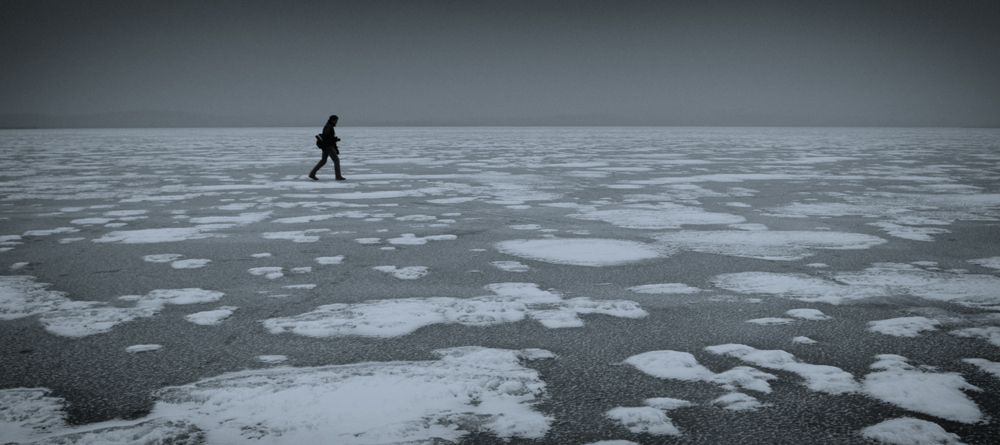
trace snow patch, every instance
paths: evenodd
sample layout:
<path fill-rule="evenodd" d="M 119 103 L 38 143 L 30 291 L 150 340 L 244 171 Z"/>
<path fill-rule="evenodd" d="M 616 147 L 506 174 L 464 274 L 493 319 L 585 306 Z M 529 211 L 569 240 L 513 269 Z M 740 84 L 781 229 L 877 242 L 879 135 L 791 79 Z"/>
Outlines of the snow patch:
<path fill-rule="evenodd" d="M 940 325 L 939 321 L 918 316 L 916 317 L 905 317 L 868 322 L 868 331 L 899 337 L 917 337 L 921 331 L 932 331 L 937 330 L 935 326 Z"/>

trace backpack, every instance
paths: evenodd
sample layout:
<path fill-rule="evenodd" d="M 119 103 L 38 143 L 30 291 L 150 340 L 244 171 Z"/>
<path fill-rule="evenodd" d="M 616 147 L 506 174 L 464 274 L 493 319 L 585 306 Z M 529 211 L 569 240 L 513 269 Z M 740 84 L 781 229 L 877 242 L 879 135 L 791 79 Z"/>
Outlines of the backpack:
<path fill-rule="evenodd" d="M 318 134 L 314 137 L 316 137 L 316 146 L 321 149 L 326 148 L 327 145 L 323 138 L 322 134 Z"/>

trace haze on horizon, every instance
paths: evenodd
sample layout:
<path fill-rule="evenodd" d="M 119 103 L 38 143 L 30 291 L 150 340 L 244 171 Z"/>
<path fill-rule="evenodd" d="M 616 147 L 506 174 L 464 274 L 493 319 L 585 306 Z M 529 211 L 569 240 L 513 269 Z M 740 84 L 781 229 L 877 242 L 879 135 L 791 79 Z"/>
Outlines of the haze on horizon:
<path fill-rule="evenodd" d="M 691 125 L 788 126 L 1000 126 L 1000 2 L 990 0 L 770 1 L 571 1 L 561 0 L 482 2 L 452 1 L 117 1 L 6 0 L 0 3 L 0 61 L 0 127 L 119 126 L 321 126 L 329 114 L 340 114 L 342 125 Z"/>

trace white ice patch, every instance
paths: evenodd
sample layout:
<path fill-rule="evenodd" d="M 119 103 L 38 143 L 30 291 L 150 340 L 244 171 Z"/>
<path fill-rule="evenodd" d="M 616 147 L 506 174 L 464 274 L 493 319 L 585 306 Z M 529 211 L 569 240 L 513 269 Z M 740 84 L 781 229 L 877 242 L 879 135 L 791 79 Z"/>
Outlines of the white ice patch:
<path fill-rule="evenodd" d="M 714 405 L 718 405 L 728 410 L 737 411 L 755 411 L 763 407 L 767 407 L 772 405 L 761 403 L 755 398 L 746 394 L 740 393 L 732 393 L 714 399 L 711 403 Z"/>
<path fill-rule="evenodd" d="M 434 324 L 460 324 L 468 326 L 488 326 L 521 321 L 526 317 L 534 318 L 548 328 L 577 327 L 584 325 L 578 315 L 596 313 L 627 318 L 641 318 L 649 315 L 634 302 L 623 300 L 607 300 L 595 301 L 583 297 L 565 300 L 555 293 L 541 290 L 534 283 L 501 283 L 485 286 L 496 294 L 466 299 L 445 297 L 375 300 L 354 304 L 334 304 L 321 306 L 311 312 L 290 317 L 263 320 L 264 325 L 271 333 L 278 334 L 285 332 L 314 337 L 331 337 L 353 335 L 380 337 L 394 337 L 409 334 L 422 327 Z"/>
<path fill-rule="evenodd" d="M 818 321 L 823 320 L 827 320 L 831 318 L 820 311 L 815 309 L 808 309 L 805 308 L 801 309 L 793 309 L 786 312 L 789 316 L 801 319 Z"/>
<path fill-rule="evenodd" d="M 45 290 L 51 285 L 46 283 L 35 283 L 35 278 L 31 276 L 0 276 L 0 320 L 10 320 L 48 312 L 88 308 L 100 304 L 99 302 L 73 301 L 67 298 L 65 292 Z"/>
<path fill-rule="evenodd" d="M 325 265 L 335 265 L 342 264 L 344 258 L 343 254 L 338 256 L 330 257 L 319 257 L 315 259 L 318 264 Z"/>
<path fill-rule="evenodd" d="M 638 293 L 657 294 L 690 294 L 704 291 L 699 288 L 689 286 L 682 283 L 664 283 L 662 284 L 654 284 L 635 286 L 627 289 Z"/>
<path fill-rule="evenodd" d="M 880 221 L 867 224 L 878 227 L 890 235 L 900 238 L 912 240 L 930 242 L 935 240 L 931 235 L 951 233 L 951 231 L 943 228 L 925 227 L 915 227 L 906 225 L 902 225 L 886 221 Z"/>
<path fill-rule="evenodd" d="M 186 259 L 172 262 L 171 267 L 175 269 L 187 269 L 200 268 L 208 264 L 212 260 L 208 259 Z"/>
<path fill-rule="evenodd" d="M 756 319 L 746 320 L 747 323 L 750 323 L 762 325 L 782 325 L 789 324 L 795 321 L 795 320 L 789 318 L 768 317 L 764 318 L 760 318 Z"/>
<path fill-rule="evenodd" d="M 967 262 L 979 265 L 985 267 L 995 269 L 1000 269 L 1000 256 L 978 259 L 969 260 Z"/>
<path fill-rule="evenodd" d="M 215 228 L 201 227 L 189 227 L 187 228 L 174 228 L 146 229 L 126 231 L 114 231 L 91 241 L 101 243 L 110 243 L 114 242 L 126 244 L 161 243 L 164 242 L 176 242 L 189 240 L 202 239 L 221 235 L 206 233 Z"/>
<path fill-rule="evenodd" d="M 865 438 L 892 445 L 964 445 L 960 440 L 960 436 L 948 432 L 935 423 L 909 417 L 904 417 L 889 420 L 861 429 L 860 434 Z"/>
<path fill-rule="evenodd" d="M 268 279 L 274 279 L 279 278 L 284 276 L 282 267 L 259 267 L 255 268 L 248 269 L 249 273 L 256 276 L 263 276 Z"/>
<path fill-rule="evenodd" d="M 905 409 L 963 423 L 977 423 L 983 420 L 983 415 L 976 404 L 964 394 L 963 390 L 979 391 L 980 389 L 968 383 L 957 373 L 938 373 L 921 370 L 907 363 L 907 358 L 898 355 L 885 354 L 876 356 L 877 361 L 870 368 L 882 370 L 865 375 L 864 389 L 867 394 L 878 399 Z"/>
<path fill-rule="evenodd" d="M 331 213 L 326 215 L 311 215 L 296 217 L 281 218 L 270 221 L 276 223 L 292 224 L 295 223 L 306 223 L 315 221 L 319 221 L 329 219 L 335 217 Z"/>
<path fill-rule="evenodd" d="M 495 261 L 490 264 L 504 271 L 511 272 L 526 272 L 530 270 L 530 267 L 519 262 L 515 261 Z"/>
<path fill-rule="evenodd" d="M 144 261 L 156 263 L 167 263 L 175 261 L 184 256 L 183 255 L 177 254 L 156 254 L 152 255 L 147 255 L 143 257 Z"/>
<path fill-rule="evenodd" d="M 16 270 L 21 269 L 29 265 L 31 263 L 27 262 L 18 262 L 16 263 L 15 263 L 10 266 L 10 270 Z"/>
<path fill-rule="evenodd" d="M 202 289 L 200 288 L 183 288 L 181 289 L 160 289 L 154 290 L 145 295 L 140 296 L 134 295 L 119 297 L 120 300 L 131 301 L 136 301 L 137 307 L 152 307 L 159 308 L 167 304 L 179 305 L 196 304 L 216 302 L 225 294 L 221 292 Z"/>
<path fill-rule="evenodd" d="M 243 213 L 237 216 L 221 216 L 201 217 L 191 218 L 189 222 L 196 224 L 239 224 L 244 225 L 262 221 L 268 218 L 272 212 L 262 212 L 260 213 Z"/>
<path fill-rule="evenodd" d="M 778 378 L 771 374 L 763 372 L 751 367 L 739 366 L 718 374 L 699 364 L 693 354 L 677 351 L 664 350 L 662 351 L 652 351 L 629 357 L 624 362 L 651 376 L 663 379 L 671 379 L 685 381 L 702 381 L 721 385 L 724 389 L 732 391 L 741 388 L 767 393 L 772 392 L 768 381 Z"/>
<path fill-rule="evenodd" d="M 59 233 L 70 233 L 79 232 L 79 229 L 74 228 L 70 227 L 58 227 L 60 228 L 45 230 L 33 230 L 27 231 L 22 235 L 27 236 L 46 236 Z"/>
<path fill-rule="evenodd" d="M 832 394 L 839 394 L 855 392 L 859 390 L 859 386 L 851 374 L 837 367 L 825 365 L 817 365 L 799 362 L 791 353 L 780 350 L 759 350 L 746 345 L 732 344 L 705 347 L 707 351 L 717 354 L 735 357 L 747 362 L 766 368 L 786 371 L 798 374 L 806 380 L 805 386 L 812 390 Z"/>
<path fill-rule="evenodd" d="M 204 311 L 191 314 L 184 316 L 185 320 L 200 325 L 216 325 L 220 323 L 224 320 L 230 317 L 237 308 L 235 307 L 223 307 L 218 309 L 209 311 Z"/>
<path fill-rule="evenodd" d="M 500 252 L 529 259 L 559 264 L 596 267 L 621 265 L 653 258 L 660 257 L 660 253 L 645 244 L 633 241 L 608 239 L 568 238 L 564 239 L 510 240 L 497 243 L 495 247 Z"/>
<path fill-rule="evenodd" d="M 396 278 L 404 280 L 411 280 L 420 278 L 428 274 L 428 268 L 423 266 L 414 266 L 399 268 L 395 266 L 388 265 L 386 266 L 375 266 L 373 269 L 383 272 L 392 274 Z"/>
<path fill-rule="evenodd" d="M 979 327 L 967 328 L 950 331 L 949 334 L 959 337 L 966 338 L 981 338 L 996 346 L 1000 346 L 1000 327 L 994 326 L 989 326 L 985 327 Z"/>
<path fill-rule="evenodd" d="M 929 271 L 906 264 L 896 263 L 876 263 L 873 267 L 857 272 L 843 272 L 832 274 L 826 279 L 803 274 L 786 274 L 759 272 L 746 272 L 718 275 L 712 281 L 715 286 L 735 292 L 747 294 L 770 294 L 810 302 L 823 302 L 833 304 L 840 304 L 851 300 L 898 295 L 910 295 L 923 298 L 949 302 L 985 309 L 1000 309 L 1000 295 L 994 290 L 1000 288 L 1000 278 L 988 275 L 959 274 Z"/>
<path fill-rule="evenodd" d="M 887 242 L 883 239 L 868 235 L 852 233 L 823 231 L 680 231 L 655 235 L 656 239 L 669 250 L 686 250 L 723 255 L 785 261 L 798 260 L 812 255 L 811 249 L 854 250 L 866 249 Z"/>
<path fill-rule="evenodd" d="M 603 221 L 619 227 L 631 229 L 677 229 L 684 225 L 735 224 L 747 221 L 744 217 L 737 215 L 707 212 L 699 208 L 669 203 L 662 203 L 658 205 L 636 205 L 629 208 L 610 210 L 594 210 L 566 215 L 569 217 L 586 220 L 592 220 Z"/>
<path fill-rule="evenodd" d="M 187 420 L 206 430 L 208 443 L 241 443 L 250 440 L 261 443 L 336 443 L 340 444 L 421 443 L 442 440 L 457 442 L 470 432 L 490 433 L 505 439 L 537 439 L 545 435 L 553 419 L 533 410 L 531 406 L 544 395 L 545 385 L 536 371 L 522 366 L 519 361 L 533 356 L 520 351 L 467 347 L 434 351 L 443 358 L 435 361 L 374 362 L 307 368 L 282 367 L 230 373 L 183 386 L 165 388 L 156 392 L 157 402 L 150 417 L 164 416 Z"/>
<path fill-rule="evenodd" d="M 995 362 L 984 359 L 974 358 L 968 358 L 961 361 L 978 367 L 982 371 L 990 374 L 999 379 L 1000 379 L 1000 362 Z"/>
<path fill-rule="evenodd" d="M 287 361 L 288 357 L 284 355 L 261 355 L 256 357 L 258 360 L 265 363 L 281 363 Z"/>
<path fill-rule="evenodd" d="M 630 431 L 637 434 L 648 434 L 656 436 L 666 435 L 681 436 L 680 430 L 673 425 L 670 418 L 661 410 L 651 407 L 617 407 L 607 412 L 606 415 L 609 419 L 615 420 Z"/>
<path fill-rule="evenodd" d="M 388 239 L 388 243 L 398 245 L 421 245 L 425 244 L 429 241 L 448 240 L 453 240 L 457 239 L 457 235 L 435 235 L 423 237 L 418 237 L 414 234 L 409 233 L 403 234 L 398 238 L 392 238 Z"/>
<path fill-rule="evenodd" d="M 809 345 L 818 343 L 818 342 L 814 340 L 804 336 L 797 336 L 792 339 L 793 344 L 794 343 L 801 344 L 805 344 Z"/>
<path fill-rule="evenodd" d="M 108 307 L 95 307 L 83 309 L 56 311 L 43 314 L 39 319 L 45 330 L 54 335 L 76 338 L 109 332 L 115 326 L 141 318 L 151 317 L 160 311 L 161 306 L 147 306 L 145 307 L 126 308 Z"/>
<path fill-rule="evenodd" d="M 932 331 L 937 330 L 935 326 L 940 325 L 939 321 L 926 318 L 926 317 L 917 316 L 915 317 L 905 317 L 874 321 L 869 321 L 868 331 L 899 337 L 917 337 L 921 331 Z"/>
<path fill-rule="evenodd" d="M 135 345 L 125 348 L 125 351 L 129 353 L 134 353 L 149 352 L 158 350 L 163 348 L 163 346 L 158 344 L 142 344 L 140 345 Z"/>
<path fill-rule="evenodd" d="M 298 243 L 315 242 L 321 238 L 317 235 L 312 235 L 310 234 L 318 233 L 329 232 L 329 229 L 309 229 L 307 230 L 299 231 L 277 232 L 268 232 L 262 233 L 262 237 L 266 239 L 283 239 Z"/>
<path fill-rule="evenodd" d="M 0 438 L 6 443 L 19 443 L 31 441 L 45 434 L 60 430 L 66 427 L 62 410 L 65 403 L 65 399 L 47 396 L 52 391 L 44 388 L 14 388 L 0 390 Z"/>

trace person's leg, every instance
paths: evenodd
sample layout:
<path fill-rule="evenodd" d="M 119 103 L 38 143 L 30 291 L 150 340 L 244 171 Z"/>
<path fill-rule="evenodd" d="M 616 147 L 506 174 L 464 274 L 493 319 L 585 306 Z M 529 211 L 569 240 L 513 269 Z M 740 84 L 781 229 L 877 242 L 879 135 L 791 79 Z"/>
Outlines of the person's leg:
<path fill-rule="evenodd" d="M 320 168 L 326 164 L 328 156 L 327 150 L 323 150 L 323 154 L 321 159 L 312 170 L 308 176 L 312 179 L 317 180 L 316 174 Z"/>
<path fill-rule="evenodd" d="M 333 161 L 335 170 L 336 179 L 341 180 L 346 179 L 342 177 L 340 165 L 339 156 L 335 154 L 334 153 L 331 157 Z"/>

